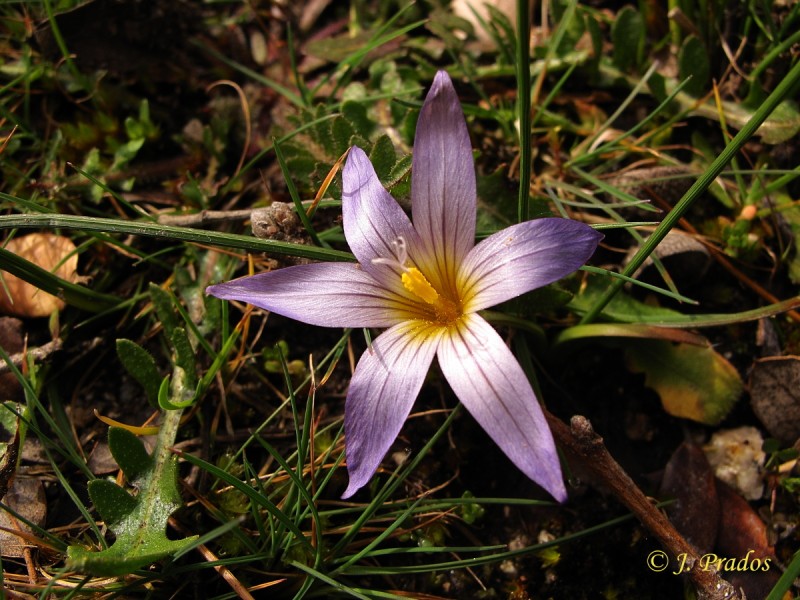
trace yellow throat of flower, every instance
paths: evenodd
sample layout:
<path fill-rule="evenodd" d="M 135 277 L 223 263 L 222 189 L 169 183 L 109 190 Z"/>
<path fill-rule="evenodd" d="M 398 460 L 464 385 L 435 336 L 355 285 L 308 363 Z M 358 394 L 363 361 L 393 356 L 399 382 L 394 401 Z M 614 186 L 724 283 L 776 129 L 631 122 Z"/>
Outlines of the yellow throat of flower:
<path fill-rule="evenodd" d="M 437 320 L 444 324 L 450 324 L 460 316 L 460 311 L 457 305 L 452 301 L 437 292 L 435 289 L 420 271 L 415 267 L 410 267 L 405 269 L 401 276 L 401 280 L 405 288 L 410 292 L 432 307 Z"/>

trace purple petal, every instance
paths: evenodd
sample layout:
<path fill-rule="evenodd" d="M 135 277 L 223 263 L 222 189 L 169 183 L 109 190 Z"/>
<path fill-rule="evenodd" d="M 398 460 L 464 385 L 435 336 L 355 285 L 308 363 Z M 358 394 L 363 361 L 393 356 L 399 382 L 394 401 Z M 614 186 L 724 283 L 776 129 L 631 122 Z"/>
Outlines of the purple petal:
<path fill-rule="evenodd" d="M 352 378 L 345 406 L 345 431 L 347 466 L 349 475 L 349 485 L 342 498 L 348 498 L 367 483 L 377 469 L 384 456 L 402 428 L 426 376 L 441 337 L 442 329 L 419 321 L 402 323 L 386 331 L 373 341 L 370 348 L 361 357 Z"/>
<path fill-rule="evenodd" d="M 451 329 L 451 334 L 443 337 L 439 347 L 438 358 L 442 372 L 459 399 L 488 434 L 519 469 L 559 501 L 567 500 L 558 457 L 551 432 L 529 382 L 515 358 L 492 327 L 475 313 L 464 317 L 457 328 Z"/>
<path fill-rule="evenodd" d="M 360 262 L 363 269 L 387 287 L 402 295 L 406 294 L 395 269 L 383 264 L 373 264 L 372 260 L 376 258 L 396 258 L 393 243 L 399 236 L 404 239 L 410 256 L 414 256 L 419 246 L 418 236 L 409 219 L 400 206 L 382 186 L 366 154 L 355 145 L 350 150 L 342 175 L 343 188 L 342 201 L 343 224 L 345 235 L 351 250 Z"/>
<path fill-rule="evenodd" d="M 454 281 L 457 266 L 474 245 L 476 210 L 476 181 L 470 141 L 464 116 L 450 78 L 444 71 L 439 71 L 436 76 L 419 115 L 413 152 L 412 169 L 412 210 L 414 225 L 425 247 L 425 256 L 437 258 L 435 264 L 425 266 L 425 271 L 434 279 L 432 283 L 442 289 Z"/>
<path fill-rule="evenodd" d="M 370 276 L 354 264 L 338 263 L 314 263 L 289 267 L 210 286 L 206 289 L 207 293 L 222 299 L 242 301 L 293 319 L 314 325 L 330 327 L 388 327 L 408 319 L 407 301 L 384 289 Z"/>
<path fill-rule="evenodd" d="M 603 236 L 585 224 L 561 218 L 544 218 L 511 226 L 486 238 L 473 248 L 463 263 L 459 274 L 461 298 L 466 310 L 472 312 L 493 306 L 536 288 L 552 283 L 575 271 L 591 257 Z"/>

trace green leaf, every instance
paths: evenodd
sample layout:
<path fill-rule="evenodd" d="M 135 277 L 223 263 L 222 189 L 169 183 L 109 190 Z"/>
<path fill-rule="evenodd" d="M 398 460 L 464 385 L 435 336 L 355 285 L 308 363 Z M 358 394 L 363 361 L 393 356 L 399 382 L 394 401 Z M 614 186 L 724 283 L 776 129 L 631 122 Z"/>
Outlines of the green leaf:
<path fill-rule="evenodd" d="M 603 55 L 603 34 L 597 18 L 591 14 L 587 14 L 585 17 L 593 52 L 592 53 L 593 58 L 589 61 L 593 72 L 596 72 L 600 59 Z"/>
<path fill-rule="evenodd" d="M 146 98 L 140 104 L 138 118 L 128 117 L 125 120 L 125 125 L 126 133 L 130 140 L 145 139 L 155 137 L 158 133 L 158 127 L 152 121 L 150 117 L 149 104 Z"/>
<path fill-rule="evenodd" d="M 376 124 L 369 118 L 366 105 L 363 103 L 350 100 L 343 103 L 341 110 L 342 114 L 351 124 L 357 134 L 365 138 L 369 138 L 375 128 Z"/>
<path fill-rule="evenodd" d="M 0 432 L 13 435 L 17 431 L 18 423 L 18 417 L 16 413 L 19 409 L 15 402 L 7 401 L 0 403 Z"/>
<path fill-rule="evenodd" d="M 676 96 L 682 106 L 690 110 L 692 114 L 716 120 L 720 120 L 720 111 L 724 114 L 727 124 L 733 128 L 741 130 L 755 118 L 756 114 L 763 110 L 764 103 L 752 105 L 744 103 L 723 100 L 719 108 L 713 98 L 703 104 L 697 105 L 695 98 L 681 93 Z M 770 114 L 760 124 L 755 134 L 759 136 L 764 143 L 771 144 L 780 144 L 794 137 L 800 130 L 800 114 L 797 103 L 792 100 L 787 99 L 780 102 Z"/>
<path fill-rule="evenodd" d="M 569 342 L 584 341 L 588 339 L 596 339 L 608 340 L 616 338 L 633 338 L 655 340 L 664 340 L 702 346 L 707 346 L 707 340 L 702 336 L 685 330 L 672 328 L 651 326 L 642 324 L 592 323 L 593 324 L 577 325 L 568 328 L 561 332 L 556 339 L 554 346 L 560 346 Z"/>
<path fill-rule="evenodd" d="M 607 304 L 602 313 L 605 319 L 616 322 L 676 328 L 694 328 L 718 326 L 751 321 L 776 315 L 796 308 L 800 303 L 800 299 L 795 298 L 750 310 L 726 314 L 684 314 L 668 308 L 646 304 L 620 292 Z M 578 295 L 574 296 L 568 307 L 578 314 L 586 314 L 602 296 L 609 285 L 603 278 L 589 277 Z M 571 337 L 574 326 L 563 331 L 558 338 Z"/>
<path fill-rule="evenodd" d="M 177 483 L 177 458 L 172 455 L 170 448 L 174 442 L 181 411 L 166 412 L 160 431 L 158 443 L 153 456 L 148 455 L 140 441 L 127 430 L 116 428 L 109 429 L 109 445 L 115 458 L 129 479 L 139 491 L 135 497 L 115 484 L 101 480 L 93 481 L 89 487 L 92 500 L 116 538 L 112 546 L 97 553 L 81 546 L 70 546 L 67 551 L 66 568 L 98 576 L 114 576 L 125 575 L 171 555 L 188 546 L 198 536 L 170 541 L 165 534 L 169 516 L 182 505 Z"/>
<path fill-rule="evenodd" d="M 613 62 L 620 70 L 625 71 L 640 64 L 644 56 L 645 40 L 645 25 L 641 14 L 631 6 L 626 6 L 618 13 L 612 28 L 613 53 L 612 58 Z"/>
<path fill-rule="evenodd" d="M 98 479 L 89 482 L 88 489 L 90 497 L 101 517 L 109 527 L 114 527 L 123 520 L 125 516 L 135 510 L 137 501 L 131 494 L 115 483 L 104 479 Z"/>
<path fill-rule="evenodd" d="M 779 144 L 787 141 L 796 135 L 800 129 L 800 115 L 797 104 L 790 100 L 786 100 L 778 105 L 767 120 L 760 126 L 757 133 L 763 142 L 769 144 Z"/>
<path fill-rule="evenodd" d="M 331 156 L 337 158 L 340 156 L 349 148 L 354 137 L 358 138 L 357 132 L 351 124 L 343 117 L 337 117 L 331 122 L 332 144 L 330 151 Z M 359 145 L 363 145 L 362 141 Z"/>
<path fill-rule="evenodd" d="M 24 426 L 20 428 L 17 413 L 19 408 L 14 402 L 0 403 L 0 434 L 6 439 L 10 433 L 10 440 L 0 443 L 0 501 L 4 498 L 14 478 L 20 457 L 19 451 L 21 443 L 24 438 Z"/>
<path fill-rule="evenodd" d="M 477 176 L 478 213 L 476 226 L 479 231 L 497 231 L 513 223 L 516 218 L 517 204 L 517 190 L 510 185 L 505 168 L 499 167 L 492 173 Z"/>
<path fill-rule="evenodd" d="M 466 523 L 471 525 L 480 519 L 485 515 L 486 509 L 479 503 L 469 503 L 469 502 L 461 505 L 459 509 L 460 516 Z M 460 498 L 465 499 L 470 499 L 475 497 L 470 491 L 465 491 Z"/>
<path fill-rule="evenodd" d="M 655 320 L 678 320 L 684 316 L 677 311 L 643 303 L 625 294 L 619 293 L 608 304 L 603 311 L 603 317 L 609 320 L 626 323 L 648 323 Z M 569 304 L 569 308 L 580 314 L 586 314 L 596 304 L 608 287 L 609 283 L 608 279 L 596 276 L 586 278 L 586 283 Z"/>
<path fill-rule="evenodd" d="M 141 478 L 152 466 L 152 457 L 148 454 L 144 445 L 138 437 L 126 429 L 119 427 L 110 427 L 108 436 L 110 452 L 129 481 L 134 482 Z"/>
<path fill-rule="evenodd" d="M 572 297 L 572 293 L 554 283 L 528 292 L 494 307 L 493 310 L 506 313 L 513 316 L 535 322 L 538 316 L 560 309 L 567 305 Z"/>
<path fill-rule="evenodd" d="M 394 146 L 391 141 L 388 135 L 382 135 L 374 144 L 370 153 L 369 158 L 381 182 L 385 184 L 390 177 L 393 169 L 397 162 L 397 157 Z"/>
<path fill-rule="evenodd" d="M 168 338 L 171 338 L 174 331 L 179 325 L 179 321 L 174 311 L 172 298 L 169 292 L 166 291 L 156 284 L 151 282 L 148 290 L 157 316 Z"/>
<path fill-rule="evenodd" d="M 304 47 L 304 53 L 308 55 L 322 60 L 328 62 L 338 63 L 350 57 L 350 55 L 360 50 L 375 36 L 373 31 L 364 30 L 352 35 L 348 33 L 333 37 L 324 37 L 309 41 Z"/>
<path fill-rule="evenodd" d="M 175 363 L 176 367 L 180 367 L 185 373 L 185 378 L 186 386 L 195 387 L 197 382 L 196 371 L 196 356 L 186 331 L 183 327 L 176 327 L 173 331 L 170 340 L 175 352 Z"/>
<path fill-rule="evenodd" d="M 696 97 L 702 96 L 706 92 L 711 70 L 707 51 L 703 43 L 695 36 L 689 36 L 684 41 L 680 48 L 678 56 L 679 72 L 679 78 L 682 80 L 692 77 L 682 89 L 687 93 Z"/>
<path fill-rule="evenodd" d="M 118 339 L 116 343 L 116 349 L 118 357 L 125 368 L 144 389 L 150 404 L 155 407 L 157 403 L 158 391 L 161 379 L 155 361 L 149 352 L 131 340 L 125 339 Z"/>
<path fill-rule="evenodd" d="M 658 72 L 654 72 L 651 76 L 647 83 L 649 89 L 656 100 L 660 103 L 665 101 L 669 95 L 667 91 L 667 85 L 665 77 Z"/>
<path fill-rule="evenodd" d="M 411 155 L 405 155 L 400 157 L 392 168 L 386 180 L 383 182 L 395 198 L 400 199 L 410 196 L 410 180 L 408 176 L 411 169 L 412 159 Z"/>
<path fill-rule="evenodd" d="M 626 346 L 626 359 L 631 370 L 645 373 L 645 384 L 659 393 L 664 409 L 673 416 L 690 419 L 707 425 L 716 425 L 726 416 L 742 393 L 743 383 L 736 369 L 723 357 L 712 348 L 654 340 L 629 340 Z"/>
<path fill-rule="evenodd" d="M 168 376 L 163 380 L 159 390 L 158 403 L 160 408 L 165 411 L 171 411 L 178 410 L 189 407 L 194 400 L 195 394 L 195 389 L 187 386 L 187 376 L 185 371 L 180 367 L 176 365 L 173 374 L 172 381 Z"/>

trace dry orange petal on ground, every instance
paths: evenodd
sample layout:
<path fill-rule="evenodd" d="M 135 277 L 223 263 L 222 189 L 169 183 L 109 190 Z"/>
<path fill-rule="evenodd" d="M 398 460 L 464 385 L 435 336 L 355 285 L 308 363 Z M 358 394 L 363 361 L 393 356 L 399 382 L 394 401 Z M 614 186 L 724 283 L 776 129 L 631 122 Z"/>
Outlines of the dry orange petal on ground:
<path fill-rule="evenodd" d="M 13 238 L 4 245 L 5 249 L 68 281 L 72 282 L 76 279 L 78 259 L 75 246 L 69 238 L 48 233 L 33 233 L 28 235 Z M 0 271 L 0 313 L 28 317 L 41 317 L 50 315 L 54 311 L 63 309 L 66 304 L 63 300 L 39 289 L 32 285 L 5 271 Z"/>

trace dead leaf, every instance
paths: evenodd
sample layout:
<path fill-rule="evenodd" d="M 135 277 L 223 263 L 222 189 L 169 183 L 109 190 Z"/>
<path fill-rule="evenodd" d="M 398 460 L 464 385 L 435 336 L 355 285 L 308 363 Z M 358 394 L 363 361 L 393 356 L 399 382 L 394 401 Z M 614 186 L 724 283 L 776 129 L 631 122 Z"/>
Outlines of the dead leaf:
<path fill-rule="evenodd" d="M 735 587 L 744 589 L 747 598 L 766 598 L 776 583 L 781 574 L 773 548 L 768 542 L 766 525 L 745 500 L 731 488 L 717 479 L 717 493 L 720 501 L 721 517 L 717 548 L 717 556 L 738 560 L 725 565 L 726 577 Z"/>
<path fill-rule="evenodd" d="M 675 498 L 676 502 L 668 509 L 669 518 L 682 535 L 703 553 L 711 551 L 717 538 L 720 515 L 719 501 L 717 497 L 715 477 L 701 446 L 685 441 L 673 454 L 666 466 L 661 486 L 661 495 L 666 498 Z"/>
<path fill-rule="evenodd" d="M 770 434 L 786 445 L 792 445 L 800 436 L 800 357 L 793 356 L 771 357 L 754 361 L 750 378 L 750 389 L 751 405 L 756 415 Z"/>
<path fill-rule="evenodd" d="M 630 339 L 626 347 L 626 361 L 631 371 L 644 373 L 646 377 L 645 384 L 659 394 L 664 408 L 670 415 L 694 420 L 709 425 L 716 425 L 726 416 L 740 396 L 743 385 L 736 368 L 711 347 L 700 347 L 684 343 L 676 344 L 659 340 Z"/>
<path fill-rule="evenodd" d="M 76 280 L 78 259 L 75 246 L 69 238 L 48 233 L 34 233 L 28 235 L 11 238 L 5 245 L 5 249 L 70 282 Z M 2 272 L 2 289 L 0 289 L 0 313 L 11 314 L 23 317 L 44 317 L 64 308 L 65 304 L 63 300 L 45 292 L 7 272 Z"/>
<path fill-rule="evenodd" d="M 18 477 L 14 481 L 4 500 L 4 504 L 21 516 L 33 523 L 40 526 L 44 524 L 46 515 L 45 491 L 42 483 L 36 479 Z M 24 550 L 35 545 L 30 539 L 33 535 L 33 530 L 7 511 L 0 509 L 0 555 L 9 558 L 20 558 L 24 556 Z M 14 531 L 18 532 L 22 535 L 15 535 Z"/>

